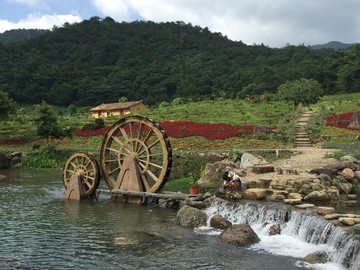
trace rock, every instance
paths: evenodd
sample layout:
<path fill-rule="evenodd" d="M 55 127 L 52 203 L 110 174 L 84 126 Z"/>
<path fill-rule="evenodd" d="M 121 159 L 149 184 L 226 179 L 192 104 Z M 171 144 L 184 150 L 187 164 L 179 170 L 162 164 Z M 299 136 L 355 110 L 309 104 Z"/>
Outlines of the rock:
<path fill-rule="evenodd" d="M 341 217 L 340 216 L 339 221 L 342 223 L 349 226 L 354 226 L 352 225 L 359 224 L 360 222 L 360 218 L 354 218 L 348 217 L 350 218 L 345 217 Z"/>
<path fill-rule="evenodd" d="M 330 220 L 339 219 L 342 215 L 341 214 L 337 214 L 333 213 L 335 214 L 331 214 L 325 215 L 324 219 L 325 218 L 326 220 Z"/>
<path fill-rule="evenodd" d="M 177 213 L 177 217 L 176 217 L 178 222 L 181 226 L 190 227 L 194 228 L 206 225 L 207 221 L 207 214 L 203 211 L 193 207 L 186 205 L 182 206 Z"/>
<path fill-rule="evenodd" d="M 281 234 L 281 230 L 280 225 L 276 224 L 271 225 L 268 229 L 268 233 L 270 236 L 275 235 L 279 235 Z"/>
<path fill-rule="evenodd" d="M 268 201 L 281 202 L 285 200 L 285 196 L 284 196 L 280 194 L 274 194 L 270 196 L 269 196 L 266 198 Z"/>
<path fill-rule="evenodd" d="M 351 200 L 356 200 L 357 199 L 357 195 L 355 194 L 349 194 L 348 193 L 347 198 Z"/>
<path fill-rule="evenodd" d="M 274 166 L 272 165 L 254 165 L 252 168 L 252 172 L 256 174 L 262 174 L 267 173 L 274 172 Z"/>
<path fill-rule="evenodd" d="M 354 174 L 354 178 L 357 178 L 355 179 L 360 180 L 360 171 L 355 171 Z"/>
<path fill-rule="evenodd" d="M 248 224 L 236 224 L 223 231 L 219 236 L 220 240 L 227 243 L 236 245 L 241 246 L 251 245 L 260 241 L 260 239 L 257 235 Z"/>
<path fill-rule="evenodd" d="M 315 205 L 313 204 L 298 204 L 300 205 L 295 205 L 296 208 L 301 209 L 306 209 L 315 207 Z"/>
<path fill-rule="evenodd" d="M 360 222 L 359 224 L 355 224 L 353 227 L 353 232 L 356 234 L 360 234 Z"/>
<path fill-rule="evenodd" d="M 267 199 L 266 198 L 267 196 L 271 196 L 273 193 L 273 191 L 269 189 L 253 188 L 248 188 L 250 189 L 246 189 L 243 193 L 243 197 L 246 199 L 261 200 Z"/>
<path fill-rule="evenodd" d="M 304 261 L 311 264 L 323 264 L 329 262 L 330 257 L 329 256 L 326 252 L 322 251 L 317 251 L 304 257 Z"/>
<path fill-rule="evenodd" d="M 0 154 L 0 169 L 8 169 L 10 165 L 10 161 L 8 157 L 5 155 L 1 153 Z"/>
<path fill-rule="evenodd" d="M 291 193 L 288 195 L 288 199 L 300 199 L 300 200 L 304 197 L 299 193 Z"/>
<path fill-rule="evenodd" d="M 302 200 L 300 199 L 286 199 L 285 198 L 284 203 L 292 205 L 297 205 L 302 203 Z"/>
<path fill-rule="evenodd" d="M 324 189 L 320 191 L 313 191 L 304 197 L 304 201 L 326 201 L 330 200 L 329 196 Z"/>
<path fill-rule="evenodd" d="M 240 168 L 247 169 L 247 168 L 255 166 L 255 165 L 266 164 L 266 162 L 262 157 L 253 155 L 249 153 L 244 153 L 241 157 Z"/>
<path fill-rule="evenodd" d="M 322 174 L 326 174 L 327 175 L 332 176 L 337 174 L 338 170 L 333 168 L 314 168 L 309 171 L 309 172 L 313 174 L 318 174 L 318 175 Z"/>
<path fill-rule="evenodd" d="M 355 175 L 354 174 L 353 170 L 349 168 L 345 168 L 341 173 L 341 174 L 345 179 L 349 180 L 353 178 L 354 178 Z"/>
<path fill-rule="evenodd" d="M 332 180 L 332 179 L 329 175 L 322 173 L 321 173 L 318 178 L 322 181 L 325 182 L 331 182 Z"/>
<path fill-rule="evenodd" d="M 230 227 L 232 224 L 231 222 L 225 219 L 225 218 L 218 214 L 215 214 L 210 220 L 210 226 L 216 229 L 219 229 L 224 230 Z"/>
<path fill-rule="evenodd" d="M 317 207 L 317 213 L 324 216 L 330 214 L 334 213 L 335 212 L 335 208 L 333 207 Z"/>
<path fill-rule="evenodd" d="M 265 189 L 269 188 L 271 183 L 272 179 L 259 179 L 260 186 L 258 187 L 262 188 L 266 188 Z"/>
<path fill-rule="evenodd" d="M 4 180 L 8 177 L 5 175 L 4 175 L 0 174 L 0 181 L 3 180 Z"/>
<path fill-rule="evenodd" d="M 348 183 L 340 183 L 339 186 L 339 190 L 340 194 L 349 194 L 351 192 L 352 188 L 352 184 Z"/>
<path fill-rule="evenodd" d="M 326 192 L 328 195 L 331 201 L 332 200 L 334 201 L 339 199 L 340 197 L 340 193 L 338 188 L 334 187 L 330 187 L 330 188 L 326 190 Z"/>

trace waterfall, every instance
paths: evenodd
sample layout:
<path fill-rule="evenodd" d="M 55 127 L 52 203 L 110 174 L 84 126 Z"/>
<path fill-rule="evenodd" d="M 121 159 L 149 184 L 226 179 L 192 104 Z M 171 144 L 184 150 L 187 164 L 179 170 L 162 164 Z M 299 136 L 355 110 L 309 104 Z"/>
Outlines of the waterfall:
<path fill-rule="evenodd" d="M 221 202 L 217 201 L 205 210 L 209 217 L 208 226 L 209 228 L 210 219 L 214 214 L 219 214 L 234 224 L 249 224 L 260 237 L 262 244 L 255 244 L 252 248 L 260 250 L 265 249 L 270 253 L 273 245 L 280 249 L 279 253 L 283 255 L 288 255 L 301 258 L 316 251 L 324 251 L 329 255 L 330 259 L 329 263 L 338 269 L 360 270 L 360 241 L 350 234 L 329 222 L 318 217 L 302 213 L 290 206 L 272 203 L 246 202 L 235 203 L 224 201 Z M 282 230 L 279 236 L 269 236 L 267 230 L 269 226 L 278 226 Z M 318 268 L 321 269 L 333 269 L 333 267 L 328 268 Z"/>

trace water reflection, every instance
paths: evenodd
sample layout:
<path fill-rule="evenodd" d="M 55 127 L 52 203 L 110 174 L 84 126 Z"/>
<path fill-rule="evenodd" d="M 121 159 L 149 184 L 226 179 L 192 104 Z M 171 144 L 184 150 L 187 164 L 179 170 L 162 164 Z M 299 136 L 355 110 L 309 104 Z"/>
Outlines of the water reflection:
<path fill-rule="evenodd" d="M 106 197 L 102 197 L 99 202 L 91 201 L 67 201 L 63 200 L 64 192 L 60 171 L 48 170 L 9 170 L 0 173 L 7 174 L 8 178 L 0 182 L 1 210 L 0 235 L 0 269 L 158 269 L 273 269 L 284 269 L 288 270 L 297 269 L 294 258 L 273 255 L 262 252 L 256 252 L 250 249 L 226 245 L 219 242 L 215 236 L 196 234 L 190 229 L 178 226 L 175 221 L 176 211 L 171 209 L 156 208 L 110 202 Z"/>

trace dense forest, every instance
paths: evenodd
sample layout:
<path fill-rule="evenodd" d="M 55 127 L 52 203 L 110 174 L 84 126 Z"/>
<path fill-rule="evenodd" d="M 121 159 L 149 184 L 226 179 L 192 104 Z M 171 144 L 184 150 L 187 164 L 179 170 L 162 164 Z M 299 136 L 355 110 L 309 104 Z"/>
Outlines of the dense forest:
<path fill-rule="evenodd" d="M 280 84 L 302 78 L 313 79 L 320 82 L 325 94 L 360 92 L 360 44 L 346 50 L 319 49 L 313 50 L 304 46 L 286 46 L 280 49 L 268 47 L 262 44 L 249 46 L 239 41 L 232 41 L 219 33 L 211 33 L 209 29 L 179 22 L 156 23 L 149 21 L 124 22 L 118 23 L 109 17 L 103 18 L 93 17 L 80 23 L 70 24 L 66 23 L 63 27 L 56 27 L 30 39 L 8 43 L 0 43 L 0 90 L 7 92 L 16 102 L 32 104 L 44 101 L 56 105 L 96 105 L 103 102 L 117 102 L 121 96 L 131 100 L 142 100 L 151 105 L 181 97 L 195 100 L 221 97 L 234 98 L 243 98 L 264 93 L 275 93 Z"/>

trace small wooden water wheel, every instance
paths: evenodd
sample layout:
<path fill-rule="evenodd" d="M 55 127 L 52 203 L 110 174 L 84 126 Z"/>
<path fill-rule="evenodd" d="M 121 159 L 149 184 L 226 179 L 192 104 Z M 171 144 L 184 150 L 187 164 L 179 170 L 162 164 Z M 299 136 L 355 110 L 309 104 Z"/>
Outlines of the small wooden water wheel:
<path fill-rule="evenodd" d="M 100 156 L 100 165 L 103 177 L 110 189 L 119 189 L 137 192 L 151 192 L 156 193 L 164 186 L 170 173 L 172 161 L 172 152 L 170 143 L 166 135 L 159 125 L 153 121 L 147 118 L 138 116 L 128 116 L 121 119 L 112 126 L 106 134 L 102 144 Z"/>
<path fill-rule="evenodd" d="M 83 188 L 84 192 L 83 196 L 87 197 L 91 196 L 95 192 L 99 185 L 100 177 L 100 171 L 98 163 L 96 159 L 92 154 L 84 152 L 76 152 L 69 157 L 66 161 L 63 168 L 63 183 L 65 188 L 67 189 L 69 185 L 71 178 L 75 175 L 79 177 L 81 181 Z"/>

